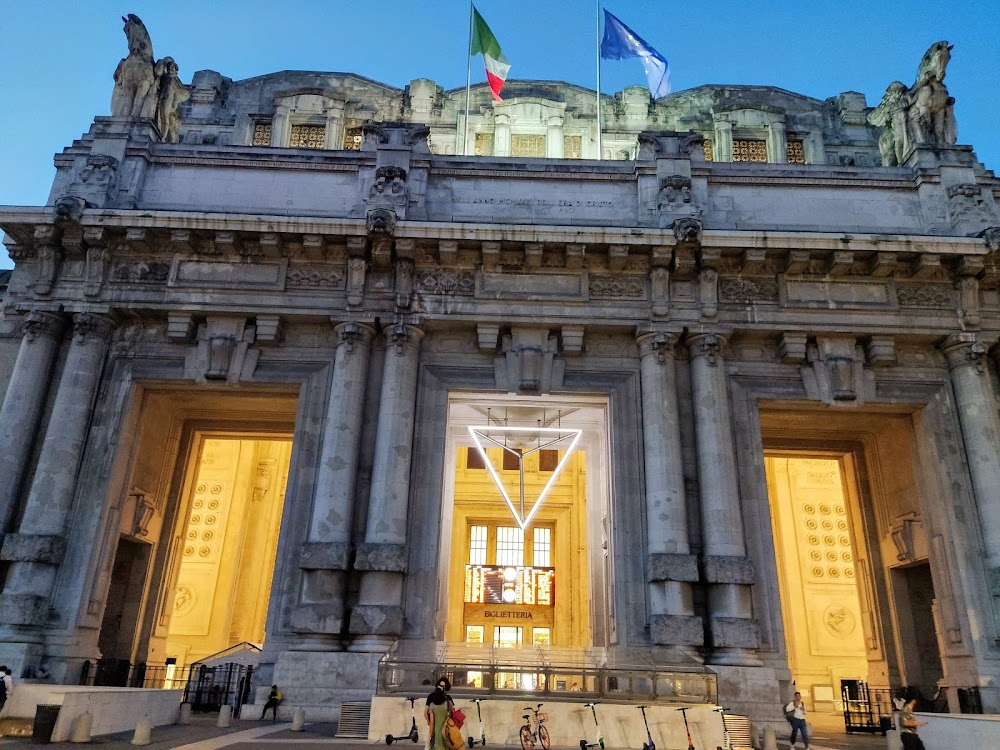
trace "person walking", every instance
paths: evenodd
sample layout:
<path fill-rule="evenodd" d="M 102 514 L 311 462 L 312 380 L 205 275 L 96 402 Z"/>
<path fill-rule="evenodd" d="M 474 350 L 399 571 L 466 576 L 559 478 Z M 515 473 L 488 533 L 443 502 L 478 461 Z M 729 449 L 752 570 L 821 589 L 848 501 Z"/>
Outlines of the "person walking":
<path fill-rule="evenodd" d="M 918 699 L 915 696 L 905 703 L 901 711 L 900 720 L 901 727 L 900 732 L 900 736 L 904 750 L 925 750 L 925 747 L 917 733 L 917 727 L 926 725 L 926 722 L 917 720 L 914 715 L 914 710 Z"/>
<path fill-rule="evenodd" d="M 277 707 L 282 700 L 283 696 L 277 685 L 272 685 L 271 689 L 261 715 L 260 720 L 264 720 L 266 713 L 270 708 L 273 712 L 273 720 L 276 721 L 277 715 Z"/>
<path fill-rule="evenodd" d="M 797 735 L 801 733 L 801 735 L 805 750 L 809 750 L 809 739 L 806 718 L 806 710 L 800 692 L 795 692 L 793 700 L 785 706 L 785 713 L 791 725 L 790 747 L 794 748 L 796 743 Z"/>
<path fill-rule="evenodd" d="M 430 731 L 429 750 L 448 750 L 445 737 L 446 726 L 453 704 L 452 700 L 448 692 L 451 687 L 451 682 L 443 676 L 437 679 L 434 691 L 429 694 L 424 710 L 424 717 L 428 724 Z"/>
<path fill-rule="evenodd" d="M 13 691 L 13 679 L 11 675 L 10 670 L 5 664 L 0 667 L 0 674 L 3 674 L 0 678 L 0 713 L 2 713 L 6 701 L 12 697 Z"/>

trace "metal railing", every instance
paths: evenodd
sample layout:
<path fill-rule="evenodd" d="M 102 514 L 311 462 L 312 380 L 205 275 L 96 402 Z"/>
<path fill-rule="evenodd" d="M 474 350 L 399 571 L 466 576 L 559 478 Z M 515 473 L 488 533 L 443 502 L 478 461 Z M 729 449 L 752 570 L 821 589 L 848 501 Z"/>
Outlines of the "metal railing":
<path fill-rule="evenodd" d="M 452 694 L 458 696 L 525 697 L 570 700 L 641 701 L 655 703 L 717 703 L 717 682 L 715 674 L 705 671 L 675 671 L 671 669 L 603 667 L 585 667 L 549 664 L 535 665 L 508 663 L 479 664 L 397 660 L 386 657 L 379 663 L 377 692 L 384 695 L 413 695 L 428 691 L 431 680 L 440 675 L 447 676 L 452 685 Z"/>
<path fill-rule="evenodd" d="M 85 661 L 81 672 L 80 685 L 93 686 L 168 689 L 182 689 L 188 681 L 191 667 L 178 668 L 174 665 L 161 664 L 135 663 L 118 659 L 100 659 L 93 662 Z"/>

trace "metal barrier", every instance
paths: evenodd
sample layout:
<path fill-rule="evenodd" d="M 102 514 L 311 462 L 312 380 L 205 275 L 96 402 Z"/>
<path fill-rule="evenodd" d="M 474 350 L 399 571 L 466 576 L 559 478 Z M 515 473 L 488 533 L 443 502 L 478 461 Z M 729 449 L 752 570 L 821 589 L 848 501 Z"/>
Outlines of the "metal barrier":
<path fill-rule="evenodd" d="M 189 679 L 184 689 L 184 702 L 189 703 L 195 712 L 216 712 L 224 705 L 232 705 L 234 717 L 238 718 L 243 704 L 249 700 L 254 666 L 231 663 L 216 666 L 192 665 Z"/>
<path fill-rule="evenodd" d="M 179 689 L 188 682 L 191 667 L 178 668 L 173 664 L 152 665 L 145 663 L 131 663 L 126 660 L 112 659 L 101 659 L 94 662 L 84 661 L 79 685 L 92 686 L 147 688 L 166 689 Z"/>
<path fill-rule="evenodd" d="M 397 660 L 385 656 L 378 666 L 378 692 L 383 695 L 425 693 L 429 682 L 435 676 L 446 675 L 452 685 L 452 694 L 458 696 L 488 695 L 498 697 L 546 697 L 550 699 L 642 701 L 656 703 L 717 703 L 717 679 L 712 672 L 601 667 L 597 668 L 554 665 L 530 665 L 510 663 L 479 664 Z"/>

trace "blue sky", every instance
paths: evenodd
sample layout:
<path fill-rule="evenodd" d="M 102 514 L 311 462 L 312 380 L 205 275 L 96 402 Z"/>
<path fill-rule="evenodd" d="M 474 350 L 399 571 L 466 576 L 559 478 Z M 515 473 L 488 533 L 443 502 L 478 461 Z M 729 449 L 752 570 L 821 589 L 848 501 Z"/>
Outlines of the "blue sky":
<path fill-rule="evenodd" d="M 108 114 L 113 70 L 127 51 L 120 16 L 132 11 L 142 18 L 150 32 L 156 57 L 173 56 L 186 83 L 195 70 L 210 68 L 237 79 L 288 69 L 353 72 L 400 87 L 417 77 L 429 77 L 448 89 L 464 85 L 469 6 L 465 0 L 381 0 L 374 2 L 283 0 L 176 0 L 113 2 L 108 0 L 25 2 L 6 1 L 0 22 L 0 205 L 38 205 L 45 202 L 54 173 L 51 156 L 87 131 L 94 116 Z M 702 0 L 698 3 L 669 0 L 608 0 L 602 3 L 669 59 L 674 91 L 708 83 L 767 84 L 823 99 L 851 89 L 865 94 L 870 106 L 876 105 L 890 80 L 912 84 L 923 51 L 939 38 L 955 44 L 946 82 L 955 102 L 960 144 L 971 144 L 988 168 L 1000 169 L 1000 141 L 995 123 L 1000 97 L 1000 1 L 828 0 Z M 595 82 L 595 1 L 589 0 L 479 0 L 475 4 L 491 26 L 512 66 L 510 77 L 556 79 L 592 87 Z M 606 94 L 646 81 L 639 61 L 603 62 L 602 87 Z M 473 80 L 484 80 L 481 58 L 473 60 Z"/>

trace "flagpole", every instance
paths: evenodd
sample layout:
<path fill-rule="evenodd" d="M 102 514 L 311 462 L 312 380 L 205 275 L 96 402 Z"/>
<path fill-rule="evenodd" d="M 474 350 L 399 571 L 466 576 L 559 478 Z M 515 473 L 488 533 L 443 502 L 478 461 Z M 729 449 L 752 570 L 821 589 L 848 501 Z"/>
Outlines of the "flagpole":
<path fill-rule="evenodd" d="M 597 110 L 597 159 L 601 161 L 602 155 L 602 129 L 601 106 L 601 62 L 600 46 L 601 42 L 600 29 L 600 0 L 596 0 L 595 5 L 596 36 L 597 68 L 596 102 Z"/>
<path fill-rule="evenodd" d="M 467 49 L 467 79 L 466 96 L 465 119 L 463 137 L 463 155 L 468 155 L 467 150 L 467 145 L 469 129 L 469 116 L 471 96 L 471 55 L 473 31 L 473 13 L 474 9 L 473 0 L 470 0 L 469 21 L 469 39 Z"/>

